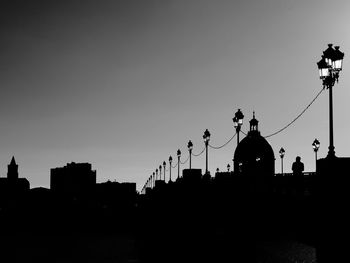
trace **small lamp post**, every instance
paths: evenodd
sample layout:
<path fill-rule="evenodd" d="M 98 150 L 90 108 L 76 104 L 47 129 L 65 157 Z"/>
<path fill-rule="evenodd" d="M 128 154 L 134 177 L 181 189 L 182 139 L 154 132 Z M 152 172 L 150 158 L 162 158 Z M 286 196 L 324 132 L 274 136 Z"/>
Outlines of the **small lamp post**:
<path fill-rule="evenodd" d="M 166 167 L 166 163 L 167 162 L 163 161 L 163 167 L 164 179 L 164 183 L 165 181 L 165 177 Z"/>
<path fill-rule="evenodd" d="M 188 147 L 189 153 L 189 169 L 191 169 L 191 158 L 192 154 L 193 144 L 190 139 L 187 146 Z"/>
<path fill-rule="evenodd" d="M 177 150 L 178 164 L 178 178 L 177 176 L 178 180 L 180 176 L 180 161 L 181 153 L 180 149 Z"/>
<path fill-rule="evenodd" d="M 282 177 L 284 173 L 283 172 L 283 160 L 285 153 L 285 151 L 283 147 L 279 150 L 279 152 L 281 160 L 281 169 Z"/>
<path fill-rule="evenodd" d="M 227 164 L 227 171 L 230 172 L 230 164 Z"/>
<path fill-rule="evenodd" d="M 316 168 L 317 160 L 317 153 L 320 146 L 320 142 L 316 139 L 315 139 L 312 144 L 312 147 L 315 153 L 315 166 Z"/>
<path fill-rule="evenodd" d="M 203 138 L 205 144 L 206 152 L 206 169 L 205 174 L 208 174 L 208 147 L 210 139 L 211 134 L 210 133 L 207 128 L 204 133 Z"/>
<path fill-rule="evenodd" d="M 173 161 L 172 156 L 169 156 L 169 180 L 171 183 L 171 175 L 172 161 Z"/>
<path fill-rule="evenodd" d="M 152 189 L 155 185 L 155 172 L 153 172 L 152 176 L 153 174 L 152 179 L 153 177 L 152 182 Z"/>
<path fill-rule="evenodd" d="M 158 169 L 156 169 L 156 180 L 158 180 Z"/>
<path fill-rule="evenodd" d="M 335 50 L 333 47 L 332 48 L 333 44 L 328 44 L 328 48 L 324 51 L 321 60 L 317 64 L 319 71 L 320 78 L 322 81 L 323 87 L 329 89 L 329 149 L 328 153 L 327 158 L 331 158 L 335 157 L 335 151 L 333 135 L 333 101 L 332 90 L 335 82 L 338 82 L 339 77 L 339 73 L 342 69 L 343 59 L 345 54 L 339 50 L 339 46 L 335 46 Z"/>

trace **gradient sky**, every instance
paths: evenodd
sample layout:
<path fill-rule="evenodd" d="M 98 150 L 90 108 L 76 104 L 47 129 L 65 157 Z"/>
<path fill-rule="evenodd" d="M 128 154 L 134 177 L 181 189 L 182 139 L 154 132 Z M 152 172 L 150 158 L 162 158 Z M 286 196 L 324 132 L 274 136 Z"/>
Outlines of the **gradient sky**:
<path fill-rule="evenodd" d="M 243 131 L 249 130 L 248 122 L 254 109 L 262 135 L 267 135 L 281 128 L 298 115 L 322 87 L 316 64 L 329 42 L 339 46 L 345 54 L 344 69 L 334 90 L 334 109 L 335 149 L 338 156 L 350 156 L 349 123 L 350 75 L 347 71 L 350 42 L 350 2 L 346 0 L 332 1 L 306 0 L 290 1 L 273 0 L 211 1 L 207 0 L 111 1 L 1 1 L 0 12 L 0 172 L 3 177 L 13 154 L 19 165 L 20 176 L 28 178 L 32 187 L 43 186 L 48 188 L 50 168 L 62 166 L 71 161 L 92 163 L 100 182 L 108 180 L 137 182 L 139 190 L 152 172 L 171 155 L 176 159 L 176 151 L 179 147 L 187 158 L 187 143 L 190 138 L 194 144 L 194 154 L 203 149 L 202 134 L 207 127 L 211 133 L 211 145 L 221 145 L 234 134 L 232 118 L 237 109 L 241 108 L 245 116 Z M 276 154 L 276 172 L 281 172 L 278 151 L 282 146 L 286 150 L 285 171 L 289 172 L 296 156 L 300 155 L 307 171 L 314 171 L 315 165 L 311 143 L 317 137 L 321 143 L 319 157 L 327 155 L 328 139 L 328 92 L 324 92 L 306 113 L 289 129 L 268 139 Z M 209 168 L 213 174 L 216 168 L 224 169 L 231 161 L 236 144 L 235 139 L 223 149 L 209 151 Z M 204 169 L 205 160 L 203 155 L 192 160 L 193 166 Z"/>

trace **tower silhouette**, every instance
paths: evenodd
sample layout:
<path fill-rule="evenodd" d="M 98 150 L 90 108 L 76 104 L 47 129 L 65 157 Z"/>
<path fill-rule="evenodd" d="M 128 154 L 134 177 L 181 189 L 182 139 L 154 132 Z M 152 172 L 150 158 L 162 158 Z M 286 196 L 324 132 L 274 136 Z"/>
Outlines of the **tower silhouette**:
<path fill-rule="evenodd" d="M 18 165 L 16 163 L 14 156 L 13 156 L 9 165 L 8 166 L 7 178 L 10 180 L 18 180 Z"/>

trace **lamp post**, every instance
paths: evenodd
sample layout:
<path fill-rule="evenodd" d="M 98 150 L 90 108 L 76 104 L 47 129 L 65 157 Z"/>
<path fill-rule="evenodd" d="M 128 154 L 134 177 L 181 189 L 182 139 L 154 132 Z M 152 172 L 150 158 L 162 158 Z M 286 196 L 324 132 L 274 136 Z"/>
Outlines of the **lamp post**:
<path fill-rule="evenodd" d="M 159 165 L 159 180 L 162 180 L 162 167 L 163 166 Z"/>
<path fill-rule="evenodd" d="M 230 164 L 227 164 L 227 171 L 230 172 Z"/>
<path fill-rule="evenodd" d="M 158 180 L 158 169 L 156 169 L 156 180 Z"/>
<path fill-rule="evenodd" d="M 166 167 L 166 163 L 167 162 L 163 161 L 163 167 L 164 179 L 164 183 L 165 181 L 165 177 Z"/>
<path fill-rule="evenodd" d="M 208 146 L 210 139 L 210 133 L 207 128 L 204 133 L 203 138 L 205 144 L 206 152 L 206 167 L 205 174 L 208 174 Z"/>
<path fill-rule="evenodd" d="M 329 89 L 329 145 L 328 149 L 329 149 L 328 153 L 327 158 L 331 158 L 335 157 L 335 151 L 333 133 L 333 99 L 332 90 L 335 82 L 338 82 L 339 77 L 339 73 L 342 69 L 342 65 L 344 56 L 344 53 L 339 50 L 339 46 L 335 46 L 335 50 L 333 47 L 333 44 L 328 44 L 328 48 L 324 51 L 321 60 L 317 64 L 319 71 L 320 78 L 322 81 L 323 87 Z"/>
<path fill-rule="evenodd" d="M 177 150 L 178 164 L 178 174 L 177 178 L 179 179 L 180 175 L 180 161 L 181 153 L 180 149 Z"/>
<path fill-rule="evenodd" d="M 231 120 L 233 120 L 234 128 L 236 129 L 237 139 L 237 147 L 239 143 L 239 135 L 243 121 L 244 116 L 241 110 L 239 108 L 235 114 L 234 118 Z M 235 166 L 234 163 L 234 158 L 232 159 L 233 163 L 233 167 Z"/>
<path fill-rule="evenodd" d="M 152 175 L 153 175 L 152 179 L 153 177 L 152 182 L 152 189 L 155 185 L 155 173 L 154 171 Z"/>
<path fill-rule="evenodd" d="M 193 144 L 190 139 L 187 146 L 188 147 L 189 153 L 189 169 L 191 169 L 191 158 L 192 154 Z"/>
<path fill-rule="evenodd" d="M 285 153 L 285 151 L 283 147 L 279 150 L 279 152 L 281 160 L 281 169 L 282 177 L 284 173 L 283 172 L 283 160 Z"/>
<path fill-rule="evenodd" d="M 239 108 L 238 110 L 235 114 L 235 117 L 231 120 L 233 120 L 234 126 L 236 130 L 237 136 L 237 147 L 239 143 L 239 135 L 243 121 L 244 116 L 241 110 Z"/>
<path fill-rule="evenodd" d="M 315 168 L 317 164 L 317 153 L 320 146 L 320 142 L 316 139 L 315 139 L 312 144 L 312 147 L 315 153 Z"/>
<path fill-rule="evenodd" d="M 172 161 L 173 160 L 171 155 L 170 157 L 169 155 L 169 182 L 171 182 L 171 175 Z"/>

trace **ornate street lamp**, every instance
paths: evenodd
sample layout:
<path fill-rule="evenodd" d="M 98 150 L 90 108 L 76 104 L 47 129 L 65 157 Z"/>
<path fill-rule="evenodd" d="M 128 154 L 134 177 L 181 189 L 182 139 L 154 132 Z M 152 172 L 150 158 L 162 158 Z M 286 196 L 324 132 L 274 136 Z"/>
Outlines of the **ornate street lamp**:
<path fill-rule="evenodd" d="M 193 144 L 190 139 L 187 146 L 188 147 L 189 153 L 189 169 L 191 169 L 191 158 L 192 154 Z"/>
<path fill-rule="evenodd" d="M 285 151 L 283 147 L 279 150 L 279 154 L 281 159 L 281 169 L 282 177 L 284 173 L 283 172 L 283 160 L 285 153 Z"/>
<path fill-rule="evenodd" d="M 233 120 L 234 126 L 236 130 L 237 136 L 237 147 L 239 143 L 239 135 L 243 121 L 244 116 L 241 110 L 239 108 L 238 110 L 235 114 L 235 117 L 231 120 Z"/>
<path fill-rule="evenodd" d="M 180 176 L 180 161 L 181 153 L 180 149 L 177 150 L 178 164 L 178 178 L 177 176 L 178 180 Z"/>
<path fill-rule="evenodd" d="M 327 157 L 330 158 L 335 157 L 335 151 L 333 135 L 333 105 L 332 90 L 335 82 L 338 82 L 339 77 L 339 73 L 342 69 L 343 59 L 345 54 L 339 50 L 339 46 L 335 46 L 335 50 L 332 44 L 328 44 L 328 48 L 324 51 L 321 60 L 317 64 L 319 71 L 320 78 L 322 81 L 323 87 L 329 89 L 329 145 L 329 149 Z"/>
<path fill-rule="evenodd" d="M 165 181 L 165 177 L 166 167 L 166 163 L 167 162 L 163 161 L 163 165 L 164 177 L 164 183 Z"/>
<path fill-rule="evenodd" d="M 317 153 L 320 146 L 320 142 L 316 139 L 315 139 L 312 144 L 312 147 L 315 153 L 315 163 L 317 163 Z"/>
<path fill-rule="evenodd" d="M 204 133 L 203 138 L 205 144 L 206 152 L 206 169 L 205 174 L 208 174 L 208 147 L 210 139 L 210 133 L 207 128 Z"/>
<path fill-rule="evenodd" d="M 173 160 L 171 155 L 170 157 L 169 155 L 169 182 L 171 182 L 171 175 L 172 161 Z"/>

